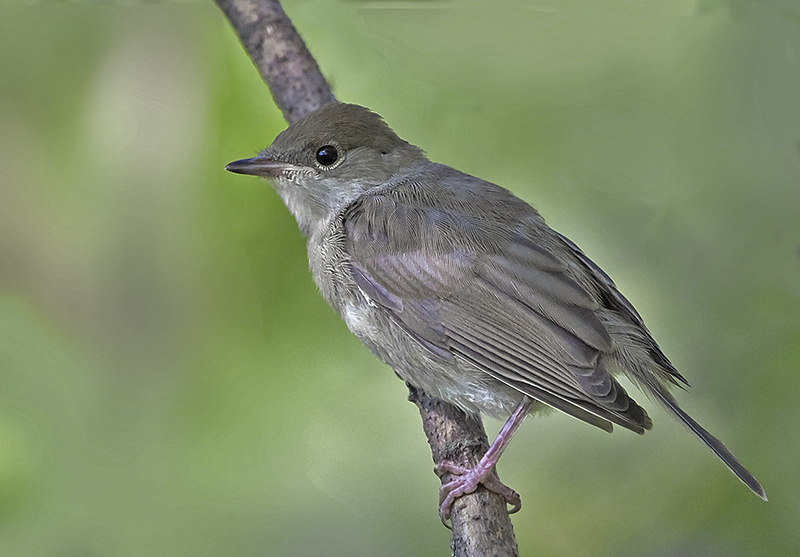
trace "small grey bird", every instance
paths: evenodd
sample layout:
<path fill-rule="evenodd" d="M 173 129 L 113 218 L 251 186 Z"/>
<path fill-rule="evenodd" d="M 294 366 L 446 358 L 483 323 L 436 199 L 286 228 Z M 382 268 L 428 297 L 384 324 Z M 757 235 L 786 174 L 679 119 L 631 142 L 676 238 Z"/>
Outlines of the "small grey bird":
<path fill-rule="evenodd" d="M 501 494 L 518 511 L 520 496 L 497 480 L 492 470 L 514 432 L 531 410 L 547 405 L 610 432 L 613 423 L 640 434 L 653 426 L 650 418 L 613 377 L 620 372 L 680 419 L 758 496 L 766 500 L 765 491 L 721 442 L 683 411 L 669 392 L 669 387 L 687 383 L 662 352 L 633 306 L 617 289 L 613 281 L 571 241 L 548 227 L 536 210 L 504 188 L 427 159 L 422 150 L 398 137 L 377 114 L 353 104 L 328 104 L 311 113 L 282 132 L 261 155 L 227 164 L 227 170 L 269 179 L 307 237 L 310 268 L 323 297 L 339 313 L 353 333 L 408 383 L 473 415 L 484 413 L 507 421 L 487 453 L 474 470 L 445 464 L 436 472 L 450 472 L 455 478 L 441 487 L 440 516 L 446 521 L 456 498 L 481 484 Z"/>

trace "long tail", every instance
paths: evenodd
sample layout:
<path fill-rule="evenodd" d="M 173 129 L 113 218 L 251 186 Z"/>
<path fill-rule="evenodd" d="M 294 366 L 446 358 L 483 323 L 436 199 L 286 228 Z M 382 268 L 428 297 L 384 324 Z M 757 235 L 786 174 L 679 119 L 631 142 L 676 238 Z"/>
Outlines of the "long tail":
<path fill-rule="evenodd" d="M 733 454 L 728 450 L 724 444 L 705 429 L 678 406 L 671 396 L 656 391 L 656 395 L 660 401 L 664 404 L 706 444 L 726 465 L 738 478 L 758 496 L 765 501 L 767 500 L 766 493 L 760 484 L 752 474 L 742 466 Z"/>

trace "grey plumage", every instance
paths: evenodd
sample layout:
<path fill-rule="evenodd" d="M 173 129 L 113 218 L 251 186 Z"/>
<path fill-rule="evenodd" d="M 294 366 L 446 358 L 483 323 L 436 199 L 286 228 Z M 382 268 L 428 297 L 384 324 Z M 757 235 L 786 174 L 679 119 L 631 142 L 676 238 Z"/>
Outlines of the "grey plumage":
<path fill-rule="evenodd" d="M 280 134 L 260 156 L 229 164 L 230 171 L 269 177 L 308 239 L 309 264 L 321 293 L 357 337 L 407 382 L 468 412 L 506 418 L 526 396 L 610 432 L 614 423 L 640 434 L 653 426 L 650 418 L 613 377 L 621 372 L 693 430 L 747 486 L 762 498 L 767 498 L 756 480 L 720 442 L 679 409 L 668 387 L 686 383 L 657 345 L 633 306 L 617 289 L 612 280 L 573 243 L 550 228 L 532 207 L 502 187 L 428 160 L 419 149 L 399 138 L 376 114 L 356 105 L 332 104 L 315 111 Z"/>

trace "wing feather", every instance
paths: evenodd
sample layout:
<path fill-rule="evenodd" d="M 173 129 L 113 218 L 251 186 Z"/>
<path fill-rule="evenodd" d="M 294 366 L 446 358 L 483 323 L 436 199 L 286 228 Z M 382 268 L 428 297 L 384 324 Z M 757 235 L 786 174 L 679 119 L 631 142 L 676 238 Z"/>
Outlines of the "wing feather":
<path fill-rule="evenodd" d="M 352 277 L 364 297 L 386 314 L 430 353 L 449 361 L 470 363 L 491 377 L 531 397 L 603 429 L 610 430 L 612 422 L 642 434 L 651 421 L 610 374 L 602 356 L 613 348 L 611 336 L 596 312 L 602 302 L 570 274 L 568 265 L 524 233 L 524 225 L 511 234 L 502 219 L 477 219 L 477 207 L 459 206 L 460 211 L 447 211 L 447 197 L 433 209 L 430 200 L 414 183 L 363 195 L 342 214 L 342 226 L 346 239 Z M 515 206 L 519 224 L 539 216 L 520 200 Z"/>

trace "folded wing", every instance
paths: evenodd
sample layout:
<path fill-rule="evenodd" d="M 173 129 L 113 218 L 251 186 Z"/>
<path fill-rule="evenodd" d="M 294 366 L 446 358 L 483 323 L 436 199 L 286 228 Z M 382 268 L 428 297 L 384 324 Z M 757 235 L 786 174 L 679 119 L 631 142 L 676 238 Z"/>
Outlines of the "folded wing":
<path fill-rule="evenodd" d="M 505 214 L 506 219 L 492 219 L 462 203 L 458 211 L 448 210 L 447 192 L 422 192 L 413 183 L 360 197 L 342 216 L 353 278 L 361 292 L 413 338 L 438 358 L 468 364 L 533 398 L 610 432 L 612 422 L 641 434 L 652 425 L 648 416 L 627 394 L 607 369 L 604 355 L 613 349 L 613 340 L 597 313 L 602 302 L 569 275 L 568 265 L 526 234 L 531 219 L 539 218 L 531 208 L 499 188 L 492 193 L 509 196 L 516 214 Z M 437 197 L 437 208 L 431 207 L 430 195 Z M 518 223 L 509 233 L 508 220 Z"/>

